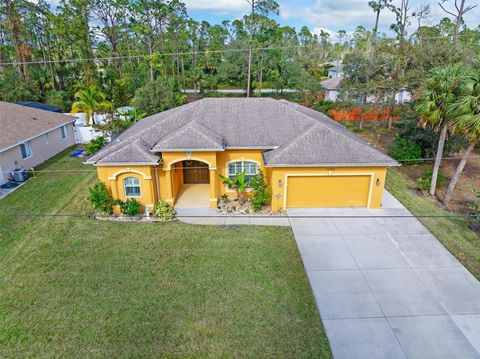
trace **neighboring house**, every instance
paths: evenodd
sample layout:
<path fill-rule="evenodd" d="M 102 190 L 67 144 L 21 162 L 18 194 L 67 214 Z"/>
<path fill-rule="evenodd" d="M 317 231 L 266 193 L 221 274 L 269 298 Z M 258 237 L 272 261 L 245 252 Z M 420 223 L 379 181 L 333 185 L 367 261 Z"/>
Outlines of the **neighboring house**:
<path fill-rule="evenodd" d="M 341 77 L 343 74 L 343 65 L 338 63 L 336 65 L 328 69 L 328 78 L 330 79 L 338 77 Z"/>
<path fill-rule="evenodd" d="M 22 168 L 29 169 L 41 163 L 75 143 L 73 133 L 73 124 L 75 118 L 61 114 L 15 104 L 0 101 L 0 184 L 9 180 L 9 172 L 17 168 Z"/>
<path fill-rule="evenodd" d="M 161 198 L 174 206 L 190 194 L 203 197 L 195 205 L 215 207 L 219 196 L 225 193 L 233 196 L 235 192 L 223 183 L 218 174 L 231 177 L 244 170 L 249 178 L 262 169 L 272 189 L 272 209 L 279 210 L 289 207 L 342 207 L 359 206 L 371 208 L 380 208 L 387 168 L 398 163 L 352 133 L 344 127 L 323 114 L 305 107 L 287 101 L 268 98 L 206 98 L 143 119 L 85 162 L 97 166 L 98 176 L 109 188 L 113 197 L 123 199 L 134 196 L 144 207 L 150 207 Z M 199 191 L 186 191 L 195 187 Z"/>
<path fill-rule="evenodd" d="M 16 104 L 24 106 L 30 107 L 47 111 L 51 112 L 62 113 L 62 109 L 59 107 L 32 101 L 17 101 Z"/>
<path fill-rule="evenodd" d="M 341 75 L 334 77 L 330 78 L 321 82 L 321 85 L 324 91 L 325 95 L 325 100 L 329 100 L 335 102 L 340 99 L 341 92 L 346 90 L 341 90 L 340 84 L 343 79 Z M 411 93 L 406 89 L 402 87 L 395 95 L 395 103 L 399 104 L 411 101 Z M 368 96 L 367 101 L 369 103 L 374 103 L 378 99 L 374 96 Z M 361 102 L 359 98 L 357 103 Z M 385 101 L 387 100 L 385 97 Z"/>
<path fill-rule="evenodd" d="M 342 79 L 342 77 L 338 76 L 336 77 L 330 78 L 321 82 L 321 85 L 323 89 L 325 94 L 324 98 L 327 100 L 331 101 L 336 102 L 339 94 L 339 85 Z"/>

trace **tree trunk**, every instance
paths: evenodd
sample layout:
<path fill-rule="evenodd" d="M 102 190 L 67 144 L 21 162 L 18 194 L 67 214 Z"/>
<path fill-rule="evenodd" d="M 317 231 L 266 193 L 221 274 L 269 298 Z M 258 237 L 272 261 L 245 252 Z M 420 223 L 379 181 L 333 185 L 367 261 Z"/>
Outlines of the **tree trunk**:
<path fill-rule="evenodd" d="M 260 98 L 262 93 L 263 79 L 263 57 L 261 57 L 260 64 L 260 68 L 259 85 L 259 92 Z"/>
<path fill-rule="evenodd" d="M 436 156 L 433 169 L 431 181 L 430 190 L 429 192 L 431 196 L 435 195 L 436 186 L 438 174 L 443 154 L 443 151 L 447 133 L 447 127 L 445 124 L 442 128 L 439 139 Z"/>
<path fill-rule="evenodd" d="M 379 8 L 376 12 L 376 16 L 375 25 L 373 32 L 373 42 L 371 58 L 371 63 L 372 65 L 375 61 L 375 57 L 377 41 L 377 36 L 379 20 L 380 13 L 380 9 Z"/>
<path fill-rule="evenodd" d="M 458 10 L 458 15 L 456 18 L 456 23 L 453 38 L 453 43 L 456 44 L 458 39 L 459 31 L 460 33 L 460 28 L 462 21 L 465 3 L 465 0 L 461 0 L 460 4 L 460 8 Z"/>
<path fill-rule="evenodd" d="M 182 79 L 182 89 L 184 93 L 186 88 L 185 79 L 185 71 L 183 55 L 182 55 L 181 59 L 181 63 Z"/>
<path fill-rule="evenodd" d="M 251 43 L 249 47 L 248 60 L 248 65 L 247 84 L 247 89 L 246 93 L 247 97 L 250 97 L 251 93 L 251 73 L 252 55 L 252 48 Z"/>
<path fill-rule="evenodd" d="M 390 129 L 392 128 L 393 118 L 393 108 L 395 101 L 395 94 L 394 92 L 391 96 L 391 97 L 387 95 L 388 97 L 387 105 L 388 117 L 388 129 Z"/>
<path fill-rule="evenodd" d="M 149 66 L 150 82 L 153 82 L 154 80 L 154 74 L 153 63 L 153 59 L 152 57 L 153 53 L 152 44 L 150 40 L 149 40 L 148 44 L 149 58 Z"/>
<path fill-rule="evenodd" d="M 464 153 L 460 162 L 456 169 L 455 173 L 451 179 L 443 200 L 444 205 L 448 208 L 452 195 L 457 183 L 464 168 L 468 159 L 468 158 L 475 147 L 477 143 L 477 141 L 472 141 Z"/>

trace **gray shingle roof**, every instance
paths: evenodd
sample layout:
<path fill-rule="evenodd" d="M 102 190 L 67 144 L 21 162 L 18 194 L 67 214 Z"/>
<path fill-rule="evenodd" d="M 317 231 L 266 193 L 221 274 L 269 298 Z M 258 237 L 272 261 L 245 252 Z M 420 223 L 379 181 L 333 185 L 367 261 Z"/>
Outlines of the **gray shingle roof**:
<path fill-rule="evenodd" d="M 40 135 L 50 130 L 75 121 L 75 117 L 33 108 L 21 105 L 10 103 L 0 101 L 0 151 L 4 150 L 19 143 Z"/>
<path fill-rule="evenodd" d="M 322 87 L 323 88 L 327 90 L 334 90 L 339 88 L 340 84 L 340 82 L 344 79 L 340 76 L 338 76 L 322 81 L 320 83 Z"/>
<path fill-rule="evenodd" d="M 373 165 L 386 166 L 397 165 L 396 162 L 353 134 L 340 124 L 321 113 L 287 101 L 268 98 L 206 98 L 195 102 L 145 118 L 129 129 L 87 161 L 101 165 L 117 163 L 155 163 L 161 160 L 161 152 L 193 150 L 215 151 L 233 148 L 258 148 L 266 150 L 264 157 L 266 165 L 307 166 L 338 165 Z"/>
<path fill-rule="evenodd" d="M 174 151 L 203 150 L 224 151 L 224 142 L 222 136 L 199 123 L 198 121 L 193 120 L 159 140 L 152 148 L 151 151 L 155 152 Z"/>

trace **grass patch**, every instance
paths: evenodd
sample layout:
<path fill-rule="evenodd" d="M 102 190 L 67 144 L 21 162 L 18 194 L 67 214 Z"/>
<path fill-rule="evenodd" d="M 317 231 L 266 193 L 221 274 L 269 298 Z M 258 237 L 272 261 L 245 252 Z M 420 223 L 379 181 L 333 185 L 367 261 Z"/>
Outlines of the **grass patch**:
<path fill-rule="evenodd" d="M 55 217 L 20 217 L 0 216 L 0 346 L 5 357 L 246 357 L 332 357 L 291 230 L 281 227 L 238 226 L 232 227 L 198 226 L 179 223 L 151 224 L 106 222 L 83 218 Z M 0 202 L 0 214 L 16 212 L 55 213 L 91 213 L 86 199 L 87 189 L 96 179 L 95 172 L 48 173 L 44 172 Z M 67 157 L 68 151 L 43 165 L 42 170 L 93 169 L 82 165 L 80 160 Z"/>
<path fill-rule="evenodd" d="M 476 278 L 480 280 L 480 239 L 478 235 L 470 229 L 466 220 L 459 218 L 418 218 L 440 241 Z M 437 215 L 451 215 L 451 213 L 438 207 L 433 201 L 428 198 L 416 195 L 411 190 L 416 187 L 414 182 L 407 179 L 406 175 L 396 168 L 390 168 L 387 175 L 386 188 L 404 205 L 415 215 L 424 215 L 428 214 Z"/>

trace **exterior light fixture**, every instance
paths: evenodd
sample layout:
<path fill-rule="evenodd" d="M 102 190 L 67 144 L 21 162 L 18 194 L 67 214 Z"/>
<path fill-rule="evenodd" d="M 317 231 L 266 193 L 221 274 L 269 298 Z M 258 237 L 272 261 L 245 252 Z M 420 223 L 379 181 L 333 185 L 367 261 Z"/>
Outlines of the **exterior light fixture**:
<path fill-rule="evenodd" d="M 380 184 L 381 182 L 379 178 L 377 178 L 376 182 L 376 186 L 380 186 Z"/>
<path fill-rule="evenodd" d="M 279 179 L 278 182 L 278 187 L 282 187 L 283 183 L 281 179 Z"/>

